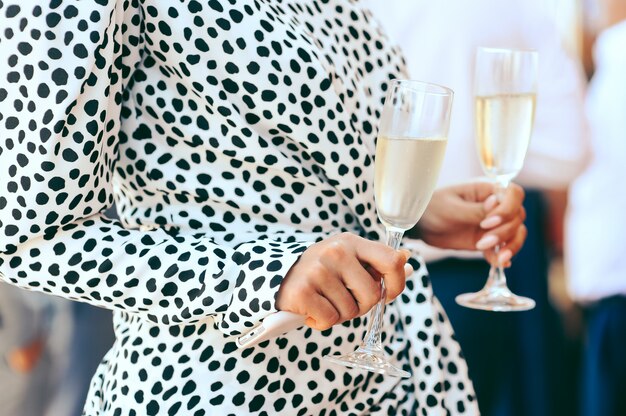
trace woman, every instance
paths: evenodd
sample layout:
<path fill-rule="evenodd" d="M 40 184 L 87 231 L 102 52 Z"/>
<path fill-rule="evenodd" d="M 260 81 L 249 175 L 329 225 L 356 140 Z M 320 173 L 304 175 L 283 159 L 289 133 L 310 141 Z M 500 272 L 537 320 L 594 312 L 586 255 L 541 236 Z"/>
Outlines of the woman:
<path fill-rule="evenodd" d="M 4 144 L 0 156 L 1 276 L 11 283 L 113 309 L 117 341 L 95 375 L 84 414 L 302 414 L 394 414 L 475 412 L 470 381 L 448 323 L 431 293 L 425 270 L 414 255 L 409 262 L 416 268 L 400 298 L 386 312 L 383 340 L 395 359 L 416 376 L 401 380 L 334 367 L 320 359 L 323 355 L 354 350 L 364 331 L 363 313 L 376 301 L 377 276 L 383 274 L 394 298 L 404 286 L 406 253 L 390 250 L 382 242 L 373 202 L 373 155 L 376 124 L 389 79 L 404 76 L 402 59 L 371 22 L 371 17 L 354 2 L 267 1 L 129 2 L 103 0 L 96 3 L 62 3 L 26 9 L 14 2 L 4 5 L 3 80 L 0 94 Z M 516 252 L 524 239 L 522 193 L 517 187 L 495 208 L 489 185 L 458 186 L 438 193 L 418 232 L 433 244 L 459 248 L 490 248 L 492 239 L 508 243 L 504 258 Z M 233 338 L 275 311 L 276 307 L 306 314 L 310 325 L 256 347 L 237 351 Z M 122 222 L 110 221 L 100 213 L 116 201 Z M 316 296 L 299 297 L 301 287 Z M 352 274 L 341 275 L 347 263 Z"/>

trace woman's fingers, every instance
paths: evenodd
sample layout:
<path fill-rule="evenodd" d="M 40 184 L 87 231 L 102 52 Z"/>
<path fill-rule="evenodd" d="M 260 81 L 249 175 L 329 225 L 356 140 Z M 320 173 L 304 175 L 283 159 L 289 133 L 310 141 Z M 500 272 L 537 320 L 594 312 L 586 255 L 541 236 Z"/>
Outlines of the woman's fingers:
<path fill-rule="evenodd" d="M 519 211 L 522 206 L 525 196 L 523 188 L 516 184 L 511 183 L 507 188 L 503 199 L 491 210 L 487 212 L 486 220 L 494 216 L 500 216 L 503 222 L 509 221 L 513 218 L 518 215 Z M 486 206 L 488 201 L 487 200 L 485 204 Z"/>
<path fill-rule="evenodd" d="M 486 231 L 475 245 L 477 249 L 483 251 L 492 249 L 497 245 L 509 244 L 511 240 L 515 239 L 518 235 L 520 229 L 526 217 L 526 213 L 522 204 L 524 199 L 524 192 L 522 188 L 515 184 L 511 184 L 507 189 L 504 199 L 489 212 L 486 218 L 481 221 L 480 228 Z M 510 256 L 515 255 L 521 246 L 511 251 Z M 493 205 L 493 202 L 489 203 L 489 198 L 494 199 L 490 196 L 484 205 Z M 503 258 L 509 254 L 502 254 Z"/>
<path fill-rule="evenodd" d="M 387 291 L 387 300 L 391 300 L 398 296 L 404 288 L 406 277 L 413 271 L 410 266 L 406 267 L 409 254 L 406 250 L 397 251 L 381 243 L 370 241 L 351 234 L 345 233 L 310 246 L 292 267 L 282 283 L 276 299 L 276 309 L 294 312 L 308 316 L 307 325 L 317 329 L 325 329 L 333 325 L 366 313 L 379 301 L 381 292 L 380 279 L 384 279 Z"/>
<path fill-rule="evenodd" d="M 336 243 L 329 247 L 329 251 L 325 253 L 326 261 L 335 268 L 341 268 L 345 266 L 345 259 L 347 255 L 351 254 L 355 255 L 355 259 L 360 265 L 364 264 L 385 279 L 385 284 L 387 292 L 387 299 L 391 300 L 398 296 L 404 289 L 406 278 L 404 267 L 411 253 L 406 250 L 396 250 L 384 244 L 378 242 L 374 242 L 348 233 L 344 233 L 337 237 L 348 244 Z M 345 272 L 340 274 L 345 277 Z M 353 253 L 348 253 L 353 249 Z"/>
<path fill-rule="evenodd" d="M 393 300 L 404 290 L 406 278 L 405 265 L 410 254 L 407 250 L 395 250 L 378 242 L 374 242 L 352 235 L 344 236 L 353 243 L 356 256 L 349 256 L 343 251 L 336 255 L 327 256 L 331 266 L 336 269 L 341 271 L 341 277 L 344 284 L 357 302 L 359 309 L 358 315 L 350 316 L 344 319 L 351 319 L 366 313 L 380 300 L 380 278 L 385 280 L 387 302 Z"/>
<path fill-rule="evenodd" d="M 405 279 L 410 277 L 414 272 L 415 271 L 411 264 L 407 262 L 404 266 Z"/>
<path fill-rule="evenodd" d="M 385 245 L 362 239 L 356 247 L 357 252 L 357 256 L 360 262 L 368 264 L 384 277 L 387 294 L 387 300 L 392 300 L 400 294 L 404 289 L 406 280 L 406 276 L 404 266 L 406 264 L 410 254 L 407 250 L 395 250 Z"/>
<path fill-rule="evenodd" d="M 485 208 L 488 213 L 486 217 L 480 224 L 480 228 L 486 231 L 479 240 L 476 245 L 477 249 L 483 251 L 486 258 L 492 264 L 508 265 L 513 257 L 521 248 L 525 240 L 527 233 L 526 227 L 522 224 L 526 218 L 526 212 L 522 205 L 525 195 L 523 189 L 519 186 L 515 184 L 511 184 L 507 189 L 504 199 L 494 207 L 488 206 L 486 204 L 493 205 L 493 201 L 485 201 Z M 495 254 L 493 250 L 497 245 L 500 246 L 499 254 Z"/>
<path fill-rule="evenodd" d="M 483 252 L 488 262 L 495 265 L 500 264 L 506 267 L 508 267 L 511 261 L 512 257 L 520 251 L 527 236 L 527 229 L 525 225 L 521 224 L 516 230 L 513 238 L 502 244 L 497 256 L 493 249 L 484 250 Z"/>
<path fill-rule="evenodd" d="M 375 278 L 356 258 L 349 258 L 346 262 L 341 274 L 342 282 L 345 287 L 352 295 L 358 306 L 357 313 L 344 319 L 344 320 L 351 319 L 366 313 L 380 300 L 381 288 L 380 279 Z M 375 273 L 378 274 L 377 270 Z"/>
<path fill-rule="evenodd" d="M 503 256 L 499 259 L 504 263 L 508 262 L 512 257 L 520 251 L 527 236 L 527 230 L 526 226 L 522 225 L 517 229 L 516 234 L 513 239 L 507 242 L 504 247 L 503 251 L 501 251 L 500 256 Z M 508 251 L 510 254 L 505 253 Z"/>
<path fill-rule="evenodd" d="M 344 322 L 364 313 L 368 310 L 366 309 L 362 313 L 360 309 L 366 305 L 361 306 L 357 300 L 358 298 L 363 299 L 363 294 L 356 290 L 353 291 L 345 284 L 340 275 L 335 276 L 321 276 L 318 282 L 318 292 L 329 301 L 337 311 L 339 315 L 338 322 Z M 358 273 L 358 271 L 351 267 L 345 267 L 345 273 Z M 361 273 L 367 274 L 366 279 L 373 282 L 373 279 L 365 271 L 361 266 Z M 372 293 L 373 297 L 375 297 L 375 293 Z"/>
<path fill-rule="evenodd" d="M 510 219 L 511 220 L 492 229 L 487 233 L 483 235 L 476 245 L 477 250 L 485 250 L 490 249 L 499 244 L 505 244 L 516 237 L 519 228 L 522 226 L 524 216 L 521 211 L 520 214 Z"/>
<path fill-rule="evenodd" d="M 319 294 L 316 294 L 308 297 L 306 309 L 310 312 L 304 314 L 308 316 L 305 321 L 306 325 L 314 329 L 321 330 L 325 330 L 340 322 L 340 315 L 339 313 L 328 299 Z"/>

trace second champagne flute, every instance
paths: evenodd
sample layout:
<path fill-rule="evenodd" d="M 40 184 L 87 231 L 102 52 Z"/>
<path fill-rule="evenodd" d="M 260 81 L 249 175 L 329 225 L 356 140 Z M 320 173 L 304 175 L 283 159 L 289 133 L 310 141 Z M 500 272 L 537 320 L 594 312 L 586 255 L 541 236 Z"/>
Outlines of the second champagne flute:
<path fill-rule="evenodd" d="M 475 101 L 477 146 L 483 171 L 495 184 L 497 198 L 501 200 L 509 184 L 521 170 L 530 141 L 535 109 L 538 62 L 538 52 L 530 50 L 519 50 L 496 48 L 478 48 L 476 56 L 475 79 Z M 503 312 L 528 310 L 534 308 L 535 302 L 531 299 L 513 294 L 507 287 L 503 264 L 492 265 L 485 287 L 480 292 L 463 294 L 456 297 L 456 303 L 469 308 Z M 501 247 L 497 245 L 495 251 L 497 255 Z"/>
<path fill-rule="evenodd" d="M 375 199 L 378 216 L 386 229 L 388 245 L 398 250 L 404 232 L 414 227 L 426 209 L 435 188 L 445 153 L 453 93 L 449 88 L 417 81 L 393 80 L 389 89 L 381 118 L 376 148 L 375 169 Z M 397 377 L 410 377 L 409 373 L 392 364 L 384 350 L 381 341 L 381 329 L 384 315 L 386 292 L 383 279 L 380 302 L 370 312 L 368 330 L 361 344 L 356 351 L 342 356 L 326 356 L 327 359 L 335 363 Z"/>

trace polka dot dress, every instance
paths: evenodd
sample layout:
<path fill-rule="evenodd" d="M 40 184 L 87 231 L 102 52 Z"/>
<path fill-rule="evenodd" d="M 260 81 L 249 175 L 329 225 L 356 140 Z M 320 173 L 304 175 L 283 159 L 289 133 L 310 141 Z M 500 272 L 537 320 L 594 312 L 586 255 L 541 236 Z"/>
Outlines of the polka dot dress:
<path fill-rule="evenodd" d="M 85 409 L 85 415 L 420 415 L 477 414 L 477 409 L 461 353 L 417 256 L 411 260 L 416 270 L 403 294 L 386 309 L 383 342 L 390 356 L 414 376 L 403 380 L 334 366 L 321 359 L 323 355 L 352 352 L 366 330 L 366 319 L 360 318 L 320 333 L 305 327 L 248 349 L 238 349 L 233 340 L 275 311 L 274 299 L 283 277 L 309 244 L 344 230 L 378 241 L 384 236 L 373 203 L 373 159 L 376 128 L 389 79 L 405 76 L 402 58 L 380 31 L 372 17 L 355 2 L 344 0 L 184 0 L 98 0 L 79 2 L 54 0 L 45 2 L 0 1 L 0 278 L 8 283 L 112 309 L 117 339 L 95 374 Z M 116 202 L 121 220 L 108 219 L 102 212 Z"/>

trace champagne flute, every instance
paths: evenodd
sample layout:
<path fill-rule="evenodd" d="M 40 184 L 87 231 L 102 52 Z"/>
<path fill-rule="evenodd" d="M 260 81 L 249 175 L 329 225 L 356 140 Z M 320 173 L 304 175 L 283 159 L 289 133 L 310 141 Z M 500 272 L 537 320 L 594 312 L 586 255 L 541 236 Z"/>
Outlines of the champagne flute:
<path fill-rule="evenodd" d="M 529 145 L 535 110 L 538 60 L 538 52 L 530 50 L 519 50 L 492 48 L 479 48 L 476 55 L 475 80 L 475 107 L 477 146 L 483 171 L 495 183 L 497 200 L 502 199 L 510 182 L 515 178 L 521 169 Z M 531 299 L 515 295 L 508 289 L 503 266 L 499 264 L 492 265 L 486 284 L 480 292 L 463 294 L 456 297 L 456 303 L 469 308 L 503 312 L 528 310 L 534 308 L 535 302 Z M 495 247 L 496 256 L 501 249 L 499 245 Z"/>
<path fill-rule="evenodd" d="M 398 250 L 404 232 L 414 227 L 426 209 L 436 185 L 446 147 L 453 92 L 448 88 L 418 81 L 394 80 L 390 84 L 381 118 L 376 148 L 375 169 L 375 199 L 378 216 L 386 229 L 388 245 Z M 354 352 L 341 356 L 326 356 L 333 363 L 398 377 L 411 377 L 409 373 L 392 364 L 382 346 L 381 335 L 386 296 L 384 278 L 381 283 L 381 300 L 370 312 L 368 329 L 360 346 Z"/>

